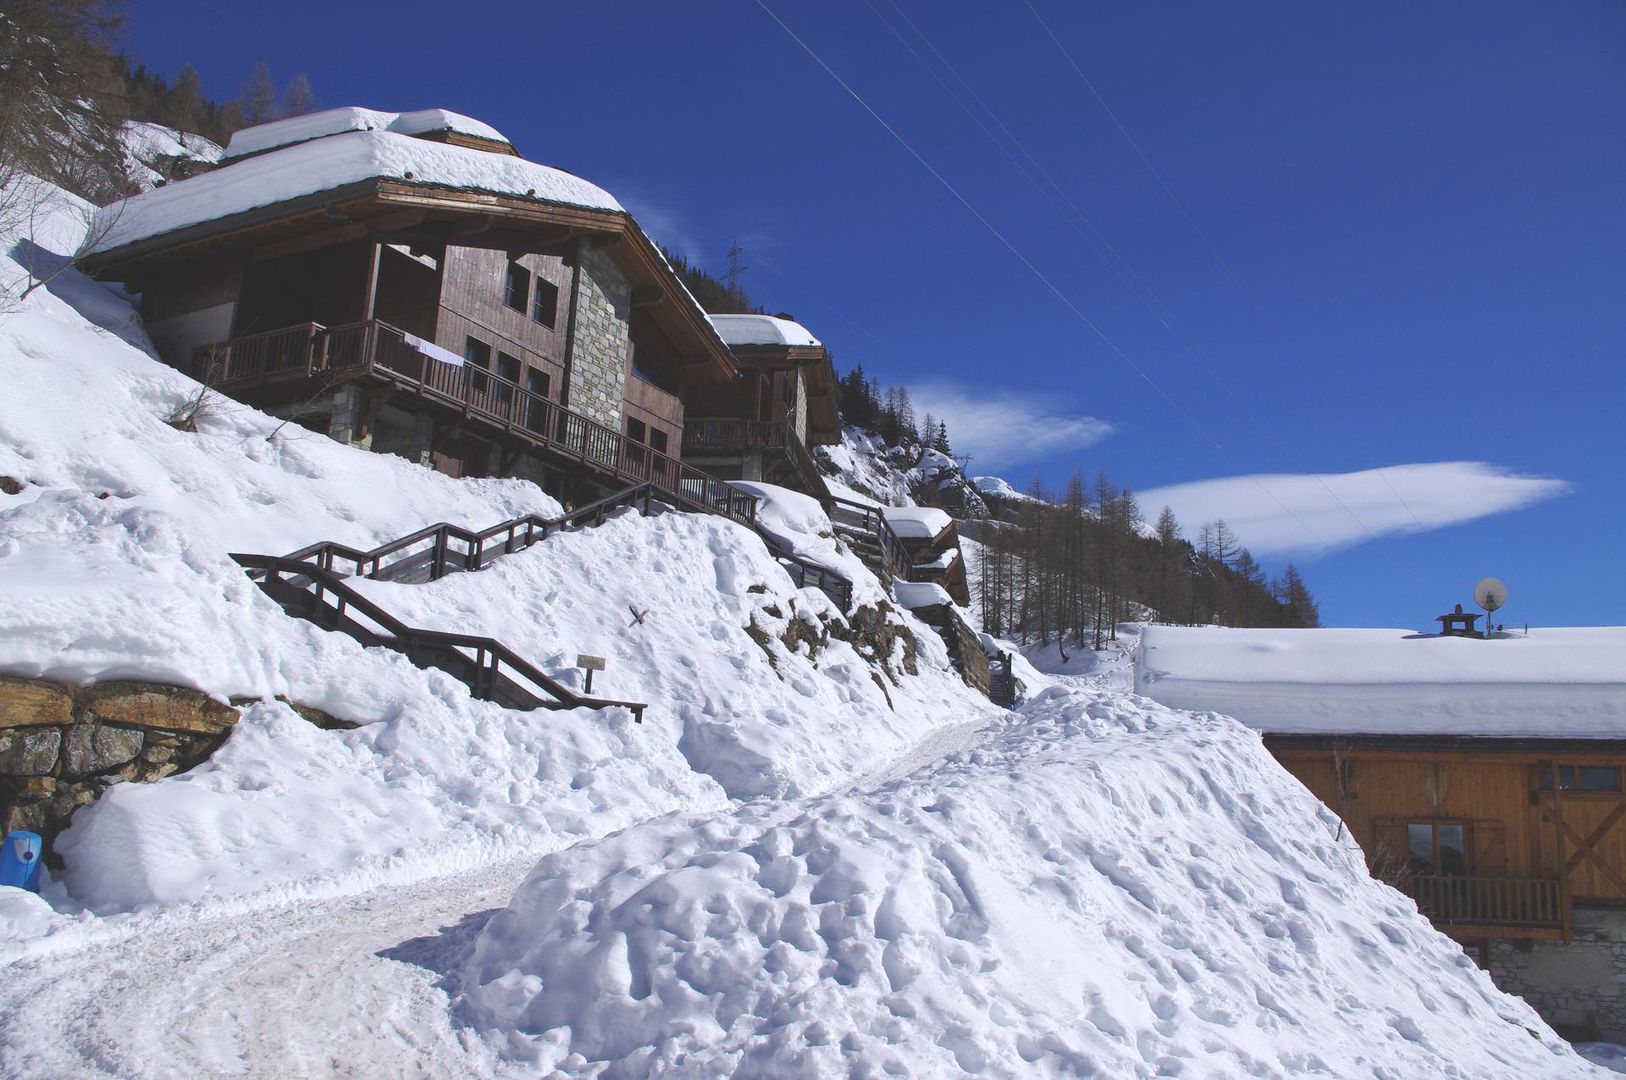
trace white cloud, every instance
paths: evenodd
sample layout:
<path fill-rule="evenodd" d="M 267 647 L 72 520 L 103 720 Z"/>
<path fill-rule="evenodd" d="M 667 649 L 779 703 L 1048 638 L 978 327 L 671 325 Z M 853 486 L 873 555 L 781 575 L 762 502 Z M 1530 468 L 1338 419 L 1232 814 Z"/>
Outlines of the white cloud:
<path fill-rule="evenodd" d="M 658 243 L 683 255 L 691 261 L 702 261 L 707 246 L 696 235 L 702 231 L 692 224 L 684 212 L 653 197 L 634 185 L 620 185 L 613 189 L 617 198 L 649 236 Z"/>
<path fill-rule="evenodd" d="M 1137 493 L 1140 504 L 1149 518 L 1168 505 L 1191 534 L 1203 523 L 1222 517 L 1255 554 L 1298 552 L 1322 553 L 1327 548 L 1346 547 L 1385 535 L 1427 531 L 1521 508 L 1571 491 L 1570 483 L 1559 479 L 1527 476 L 1484 462 L 1440 462 L 1402 465 L 1334 475 L 1268 474 L 1223 478 L 1173 485 Z"/>
<path fill-rule="evenodd" d="M 945 422 L 957 453 L 972 453 L 978 473 L 996 471 L 1094 445 L 1115 432 L 1112 424 L 1092 416 L 1056 410 L 1054 401 L 1030 393 L 992 392 L 947 382 L 934 382 L 910 387 L 911 402 L 918 421 L 928 414 Z"/>

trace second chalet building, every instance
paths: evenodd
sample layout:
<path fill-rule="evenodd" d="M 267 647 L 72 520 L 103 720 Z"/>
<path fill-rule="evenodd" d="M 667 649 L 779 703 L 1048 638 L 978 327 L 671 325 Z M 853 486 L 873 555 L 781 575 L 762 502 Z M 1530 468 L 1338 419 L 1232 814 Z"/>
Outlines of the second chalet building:
<path fill-rule="evenodd" d="M 219 391 L 344 441 L 402 455 L 453 475 L 509 475 L 532 479 L 566 502 L 578 502 L 646 480 L 674 492 L 716 489 L 681 457 L 692 453 L 723 478 L 765 478 L 817 494 L 823 489 L 806 448 L 838 437 L 829 355 L 797 324 L 754 316 L 708 319 L 638 224 L 608 192 L 567 172 L 521 159 L 501 133 L 478 121 L 439 109 L 398 114 L 346 107 L 258 126 L 234 134 L 221 168 L 113 204 L 96 221 L 87 269 L 141 294 L 141 312 L 163 358 Z M 781 340 L 762 340 L 770 323 Z"/>

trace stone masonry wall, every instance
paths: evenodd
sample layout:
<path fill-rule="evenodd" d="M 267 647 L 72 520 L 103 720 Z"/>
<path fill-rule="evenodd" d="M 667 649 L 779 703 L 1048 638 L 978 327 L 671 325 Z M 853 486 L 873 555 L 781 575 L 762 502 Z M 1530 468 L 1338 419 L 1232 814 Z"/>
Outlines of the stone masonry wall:
<path fill-rule="evenodd" d="M 621 431 L 625 391 L 631 305 L 631 288 L 610 256 L 588 247 L 582 254 L 580 297 L 575 316 L 569 391 L 569 407 L 614 430 Z"/>
<path fill-rule="evenodd" d="M 18 828 L 40 833 L 47 842 L 47 864 L 58 865 L 49 844 L 68 824 L 73 811 L 94 801 L 110 783 L 149 782 L 189 769 L 205 760 L 219 747 L 240 716 L 237 710 L 195 690 L 158 683 L 115 681 L 78 688 L 41 680 L 0 676 L 0 833 Z M 355 726 L 304 706 L 292 706 L 310 721 L 326 728 Z"/>
<path fill-rule="evenodd" d="M 1572 913 L 1573 941 L 1567 944 L 1555 941 L 1519 942 L 1500 940 L 1491 943 L 1487 969 L 1500 989 L 1524 998 L 1543 1018 L 1566 1034 L 1626 1043 L 1626 911 L 1576 907 Z"/>

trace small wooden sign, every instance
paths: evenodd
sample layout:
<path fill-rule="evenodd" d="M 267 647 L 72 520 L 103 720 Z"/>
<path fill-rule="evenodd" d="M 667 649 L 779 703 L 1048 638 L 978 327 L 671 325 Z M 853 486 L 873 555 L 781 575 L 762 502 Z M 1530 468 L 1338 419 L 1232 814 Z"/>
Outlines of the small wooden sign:
<path fill-rule="evenodd" d="M 606 660 L 602 657 L 579 654 L 576 662 L 576 666 L 583 669 L 601 671 L 606 670 Z"/>

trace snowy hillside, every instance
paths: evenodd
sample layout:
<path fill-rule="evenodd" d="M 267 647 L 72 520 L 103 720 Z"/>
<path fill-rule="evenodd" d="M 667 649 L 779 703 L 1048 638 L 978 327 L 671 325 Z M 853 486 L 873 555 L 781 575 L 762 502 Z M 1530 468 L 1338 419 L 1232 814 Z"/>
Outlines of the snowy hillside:
<path fill-rule="evenodd" d="M 217 144 L 201 136 L 181 131 L 157 123 L 128 121 L 121 128 L 120 141 L 124 149 L 125 167 L 129 177 L 141 190 L 149 190 L 172 180 L 186 177 L 221 160 L 225 150 Z"/>
<path fill-rule="evenodd" d="M 990 511 L 966 479 L 958 463 L 946 454 L 911 443 L 890 447 L 875 434 L 845 425 L 841 444 L 817 448 L 817 458 L 834 494 L 892 506 L 924 505 L 941 507 L 960 519 L 988 517 Z"/>
<path fill-rule="evenodd" d="M 431 584 L 356 583 L 413 625 L 492 634 L 568 682 L 579 651 L 608 658 L 594 691 L 649 702 L 642 725 L 625 709 L 520 712 L 475 699 L 456 678 L 286 616 L 228 557 L 232 551 L 282 553 L 323 538 L 366 546 L 440 520 L 475 526 L 558 507 L 528 482 L 452 480 L 396 458 L 345 447 L 222 398 L 209 399 L 190 432 L 165 422 L 195 399 L 197 385 L 152 359 L 126 296 L 69 271 L 0 318 L 0 672 L 73 681 L 153 678 L 254 701 L 207 764 L 149 784 L 113 783 L 56 843 L 67 870 L 38 897 L 0 888 L 0 1073 L 17 1077 L 248 1076 L 577 1076 L 1098 1075 L 1595 1076 L 1523 1003 L 1503 995 L 1401 895 L 1371 880 L 1333 820 L 1233 719 L 1185 714 L 1117 691 L 1054 686 L 1011 715 L 966 690 L 935 634 L 903 614 L 842 615 L 815 589 L 797 589 L 754 532 L 717 518 L 629 513 Z M 820 523 L 788 500 L 769 516 L 792 538 L 818 536 Z M 323 731 L 296 715 L 277 694 L 361 726 Z M 55 242 L 71 251 L 84 217 L 65 212 Z M 0 287 L 12 287 L 21 270 L 3 258 Z"/>

